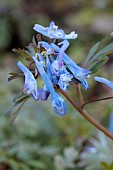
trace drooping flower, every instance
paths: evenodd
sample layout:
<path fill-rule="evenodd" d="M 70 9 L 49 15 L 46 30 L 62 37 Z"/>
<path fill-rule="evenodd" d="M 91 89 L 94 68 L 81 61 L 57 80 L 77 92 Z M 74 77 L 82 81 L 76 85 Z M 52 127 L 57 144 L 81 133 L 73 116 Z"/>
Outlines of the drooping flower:
<path fill-rule="evenodd" d="M 105 78 L 96 76 L 95 75 L 94 80 L 95 80 L 101 83 L 104 83 L 105 84 L 113 90 L 113 82 L 110 81 Z"/>
<path fill-rule="evenodd" d="M 77 38 L 77 33 L 76 35 L 74 31 L 67 35 L 67 33 L 66 35 L 62 29 L 58 29 L 58 25 L 57 27 L 53 21 L 51 22 L 50 23 L 49 27 L 44 27 L 38 24 L 35 24 L 34 28 L 33 29 L 37 31 L 39 33 L 52 39 L 54 38 L 57 39 L 73 39 Z"/>
<path fill-rule="evenodd" d="M 26 66 L 25 66 L 19 61 L 17 64 L 17 65 L 24 74 L 25 76 L 25 82 L 23 92 L 27 94 L 32 96 L 36 102 L 39 98 L 39 90 L 37 86 L 37 83 L 33 75 Z"/>
<path fill-rule="evenodd" d="M 89 86 L 88 87 L 87 77 L 88 79 L 90 75 L 88 74 L 92 73 L 90 71 L 83 68 L 77 65 L 64 51 L 63 56 L 63 58 L 62 58 L 67 67 L 71 72 L 76 79 L 80 81 L 83 87 L 87 90 Z M 56 44 L 52 43 L 51 42 L 51 46 L 56 50 L 54 51 L 59 52 L 60 50 L 60 49 Z"/>
<path fill-rule="evenodd" d="M 55 113 L 56 113 L 61 116 L 64 116 L 62 115 L 66 114 L 66 105 L 64 101 L 55 91 L 52 83 L 50 79 L 44 69 L 42 64 L 33 56 L 34 57 L 32 57 L 36 64 L 36 66 L 43 80 L 46 87 L 49 91 L 51 93 L 52 99 L 52 104 L 54 108 Z"/>

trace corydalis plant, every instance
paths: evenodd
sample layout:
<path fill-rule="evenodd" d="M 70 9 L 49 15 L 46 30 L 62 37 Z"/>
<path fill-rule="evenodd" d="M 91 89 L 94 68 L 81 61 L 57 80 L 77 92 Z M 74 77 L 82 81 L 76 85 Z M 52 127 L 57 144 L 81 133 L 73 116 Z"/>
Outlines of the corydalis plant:
<path fill-rule="evenodd" d="M 79 87 L 78 89 L 79 83 L 86 91 L 89 87 L 88 82 L 88 78 L 105 64 L 108 60 L 107 55 L 113 51 L 113 43 L 106 46 L 107 42 L 113 37 L 110 35 L 106 36 L 103 40 L 92 47 L 82 67 L 79 65 L 68 56 L 65 51 L 69 46 L 69 39 L 76 39 L 78 35 L 74 31 L 69 34 L 65 34 L 63 30 L 58 28 L 53 21 L 52 21 L 48 27 L 44 27 L 36 23 L 33 29 L 39 33 L 34 37 L 31 43 L 27 46 L 25 50 L 17 49 L 12 50 L 24 56 L 26 59 L 28 67 L 24 65 L 19 61 L 17 64 L 21 71 L 21 73 L 11 73 L 10 72 L 11 76 L 8 80 L 11 80 L 24 75 L 25 79 L 24 88 L 22 92 L 14 101 L 14 109 L 19 103 L 19 107 L 14 113 L 12 109 L 8 112 L 13 112 L 13 123 L 20 109 L 23 105 L 25 101 L 31 97 L 36 101 L 41 100 L 47 100 L 50 94 L 51 98 L 51 102 L 55 113 L 61 116 L 65 115 L 67 111 L 66 110 L 66 104 L 64 100 L 58 93 L 58 91 L 63 94 L 76 109 L 88 120 L 95 126 L 102 131 L 107 135 L 113 139 L 113 136 L 103 127 L 99 124 L 82 109 L 82 107 L 84 104 L 83 98 L 81 92 Z M 81 103 L 77 104 L 67 95 L 68 88 L 70 84 L 76 86 L 80 102 Z M 107 85 L 111 88 L 113 88 L 113 83 L 104 78 L 96 76 L 94 79 L 99 82 L 101 82 Z M 43 81 L 43 85 L 40 89 L 36 83 L 39 81 L 39 77 L 41 77 Z M 48 41 L 43 41 L 41 36 L 45 36 L 49 38 Z M 33 66 L 31 71 L 31 66 Z"/>

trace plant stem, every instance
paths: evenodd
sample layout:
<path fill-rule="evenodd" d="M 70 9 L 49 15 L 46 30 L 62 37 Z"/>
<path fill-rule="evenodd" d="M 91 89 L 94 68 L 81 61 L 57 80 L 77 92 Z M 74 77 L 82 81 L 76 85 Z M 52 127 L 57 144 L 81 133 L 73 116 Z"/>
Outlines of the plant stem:
<path fill-rule="evenodd" d="M 76 87 L 77 92 L 79 101 L 80 106 L 83 106 L 84 102 L 84 101 L 81 91 L 79 84 L 77 84 Z"/>
<path fill-rule="evenodd" d="M 101 101 L 104 100 L 113 99 L 113 96 L 110 97 L 102 98 L 94 100 L 89 101 L 87 102 L 80 106 L 83 108 L 84 106 L 93 102 Z"/>
<path fill-rule="evenodd" d="M 60 93 L 64 96 L 65 96 L 65 97 L 73 106 L 79 113 L 93 125 L 99 130 L 101 131 L 107 136 L 113 140 L 113 135 L 108 131 L 100 124 L 93 118 L 84 110 L 71 99 L 68 94 L 60 89 L 59 88 Z"/>

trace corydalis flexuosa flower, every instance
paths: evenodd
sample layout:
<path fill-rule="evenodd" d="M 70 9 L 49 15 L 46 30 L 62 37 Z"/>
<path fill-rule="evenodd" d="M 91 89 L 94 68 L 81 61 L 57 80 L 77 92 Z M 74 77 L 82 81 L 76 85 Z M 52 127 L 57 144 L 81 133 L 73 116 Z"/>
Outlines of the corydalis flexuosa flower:
<path fill-rule="evenodd" d="M 17 64 L 17 65 L 24 74 L 25 76 L 25 82 L 23 92 L 28 94 L 29 96 L 29 94 L 33 96 L 31 97 L 35 98 L 33 99 L 37 101 L 39 99 L 39 95 L 38 90 L 37 83 L 33 75 L 30 70 L 26 67 L 19 61 Z"/>
<path fill-rule="evenodd" d="M 41 63 L 33 56 L 34 57 L 32 57 L 36 64 L 36 66 L 43 80 L 45 85 L 51 94 L 52 98 L 52 104 L 54 108 L 54 110 L 57 114 L 61 116 L 65 114 L 66 112 L 66 105 L 64 101 L 55 91 L 52 83 L 50 79 L 44 69 Z"/>
<path fill-rule="evenodd" d="M 58 25 L 57 27 L 53 21 L 51 22 L 50 23 L 49 27 L 44 27 L 38 24 L 35 24 L 34 28 L 33 29 L 37 31 L 39 33 L 52 39 L 54 38 L 57 39 L 75 39 L 77 36 L 74 31 L 67 35 L 67 33 L 66 35 L 62 29 L 58 29 Z"/>

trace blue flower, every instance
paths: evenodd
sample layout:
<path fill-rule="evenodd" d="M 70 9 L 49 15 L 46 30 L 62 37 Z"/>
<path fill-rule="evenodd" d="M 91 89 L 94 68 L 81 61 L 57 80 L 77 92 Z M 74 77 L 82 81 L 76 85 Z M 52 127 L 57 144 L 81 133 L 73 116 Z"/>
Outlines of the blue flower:
<path fill-rule="evenodd" d="M 25 76 L 25 81 L 24 88 L 23 92 L 29 95 L 30 94 L 34 99 L 36 102 L 39 98 L 39 90 L 37 86 L 37 83 L 33 75 L 29 70 L 27 67 L 26 67 L 19 61 L 17 64 L 17 65 L 24 74 Z"/>
<path fill-rule="evenodd" d="M 66 105 L 64 101 L 55 91 L 52 83 L 50 79 L 44 69 L 42 64 L 33 56 L 34 57 L 32 57 L 36 64 L 36 66 L 45 84 L 46 88 L 50 91 L 52 98 L 52 104 L 54 108 L 54 112 L 61 116 L 64 116 L 62 115 L 66 114 Z"/>
<path fill-rule="evenodd" d="M 95 80 L 101 83 L 104 83 L 105 84 L 112 89 L 113 89 L 113 82 L 110 81 L 102 77 L 95 76 L 94 79 Z"/>
<path fill-rule="evenodd" d="M 74 77 L 81 82 L 82 86 L 87 90 L 89 86 L 88 85 L 87 78 L 88 78 L 91 76 L 88 74 L 92 73 L 88 70 L 84 69 L 79 66 L 65 53 L 63 53 L 63 60 L 66 65 L 71 72 L 72 72 Z M 60 50 L 60 48 L 56 45 L 52 43 L 51 42 L 51 46 L 56 50 L 54 51 L 59 52 Z"/>
<path fill-rule="evenodd" d="M 113 111 L 110 115 L 109 122 L 109 130 L 112 134 L 113 132 Z"/>
<path fill-rule="evenodd" d="M 58 25 L 57 27 L 53 21 L 51 22 L 50 23 L 49 27 L 44 27 L 38 24 L 35 24 L 34 28 L 33 29 L 37 31 L 39 33 L 52 39 L 54 38 L 57 39 L 73 39 L 77 38 L 77 33 L 76 35 L 74 31 L 67 35 L 67 33 L 66 35 L 62 29 L 58 29 Z"/>

